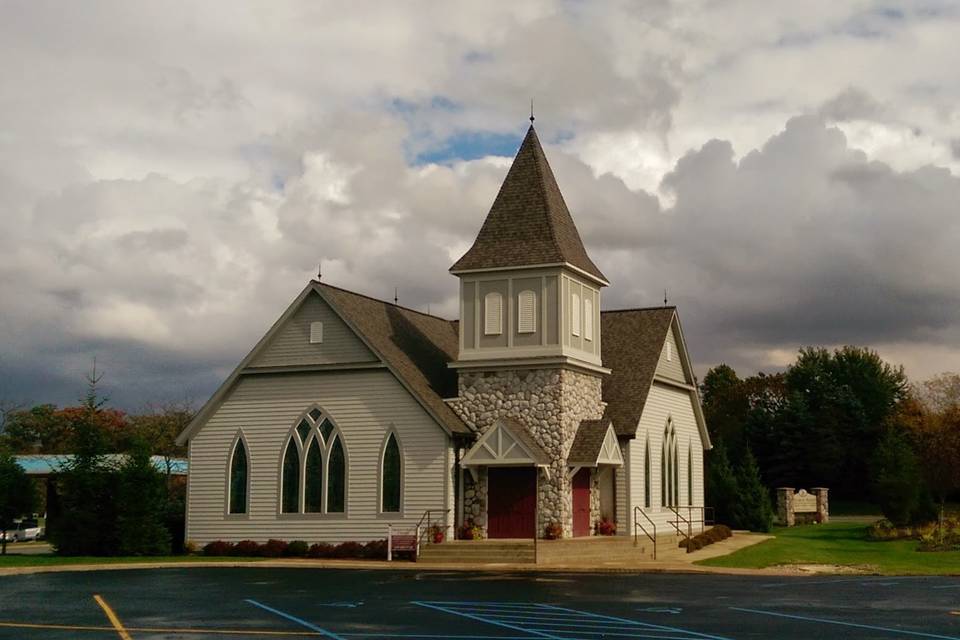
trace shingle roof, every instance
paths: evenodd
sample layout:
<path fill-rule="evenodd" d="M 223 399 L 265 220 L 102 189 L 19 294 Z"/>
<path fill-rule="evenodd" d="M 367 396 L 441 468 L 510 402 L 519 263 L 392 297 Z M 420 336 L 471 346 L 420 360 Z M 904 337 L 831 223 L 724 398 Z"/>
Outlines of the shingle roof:
<path fill-rule="evenodd" d="M 452 433 L 473 433 L 442 399 L 457 395 L 457 374 L 446 365 L 456 359 L 458 350 L 458 337 L 456 326 L 447 320 L 408 309 L 323 283 L 314 283 L 315 287 L 323 296 L 378 354 L 417 398 Z"/>
<path fill-rule="evenodd" d="M 660 307 L 656 308 L 609 311 L 601 312 L 602 357 L 603 365 L 613 372 L 604 378 L 602 385 L 602 399 L 608 404 L 603 418 L 613 420 L 615 432 L 620 436 L 634 437 L 652 383 L 662 349 L 675 312 L 675 307 Z"/>
<path fill-rule="evenodd" d="M 580 422 L 574 441 L 568 454 L 568 465 L 594 466 L 599 455 L 610 421 L 602 418 L 598 420 L 585 420 Z"/>
<path fill-rule="evenodd" d="M 543 264 L 568 263 L 606 282 L 606 278 L 588 256 L 533 127 L 530 126 L 511 167 L 473 245 L 451 268 L 451 272 L 503 267 L 519 267 Z"/>

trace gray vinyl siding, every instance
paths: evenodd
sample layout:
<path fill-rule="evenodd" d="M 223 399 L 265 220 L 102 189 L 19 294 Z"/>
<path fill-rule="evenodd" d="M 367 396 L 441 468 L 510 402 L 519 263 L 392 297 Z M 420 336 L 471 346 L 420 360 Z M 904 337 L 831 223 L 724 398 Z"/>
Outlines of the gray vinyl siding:
<path fill-rule="evenodd" d="M 285 325 L 281 327 L 262 352 L 250 365 L 255 367 L 268 366 L 305 365 L 368 362 L 376 361 L 376 357 L 323 300 L 317 293 L 311 293 Z M 315 321 L 323 322 L 323 343 L 310 344 L 310 325 Z"/>
<path fill-rule="evenodd" d="M 649 434 L 651 458 L 651 508 L 645 511 L 656 523 L 658 535 L 674 530 L 666 521 L 673 519 L 673 514 L 661 504 L 661 455 L 664 431 L 668 417 L 672 417 L 679 447 L 679 500 L 681 513 L 685 515 L 688 502 L 687 477 L 687 447 L 692 446 L 694 506 L 704 506 L 703 446 L 694 411 L 693 399 L 690 392 L 654 382 L 645 404 L 636 439 L 630 442 L 629 471 L 631 528 L 634 505 L 643 507 L 644 491 L 643 448 Z"/>
<path fill-rule="evenodd" d="M 671 327 L 661 352 L 657 368 L 657 374 L 667 378 L 683 382 L 689 382 L 686 378 L 683 368 L 679 351 L 674 327 Z M 672 360 L 667 360 L 668 343 L 672 352 Z"/>
<path fill-rule="evenodd" d="M 426 509 L 444 509 L 453 507 L 450 471 L 452 464 L 451 440 L 387 370 L 267 374 L 241 377 L 220 407 L 190 442 L 190 470 L 187 521 L 187 538 L 199 544 L 218 539 L 236 541 L 246 539 L 262 541 L 270 538 L 333 542 L 383 539 L 388 523 L 413 527 Z M 278 514 L 279 484 L 281 452 L 293 423 L 302 412 L 316 403 L 338 424 L 345 446 L 348 464 L 345 514 Z M 381 448 L 390 427 L 398 434 L 403 460 L 402 516 L 378 514 L 378 482 Z M 225 516 L 227 455 L 238 430 L 242 428 L 248 447 L 251 477 L 248 514 L 244 516 Z"/>

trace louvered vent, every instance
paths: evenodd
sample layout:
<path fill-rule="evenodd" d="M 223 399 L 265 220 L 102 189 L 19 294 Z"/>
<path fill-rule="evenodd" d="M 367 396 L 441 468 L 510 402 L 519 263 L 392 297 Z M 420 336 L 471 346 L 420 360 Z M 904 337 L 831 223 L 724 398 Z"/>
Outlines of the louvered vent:
<path fill-rule="evenodd" d="M 530 290 L 524 290 L 519 294 L 518 301 L 518 333 L 532 333 L 536 332 L 536 295 L 534 291 Z"/>
<path fill-rule="evenodd" d="M 310 323 L 310 344 L 319 344 L 323 342 L 323 323 L 319 321 Z"/>
<path fill-rule="evenodd" d="M 584 299 L 584 336 L 586 340 L 592 341 L 594 337 L 593 334 L 594 329 L 593 314 L 593 302 L 592 298 L 586 297 Z"/>
<path fill-rule="evenodd" d="M 581 308 L 580 295 L 574 292 L 571 296 L 571 332 L 573 336 L 581 336 Z"/>
<path fill-rule="evenodd" d="M 500 293 L 492 292 L 485 295 L 484 300 L 485 318 L 484 331 L 485 335 L 500 335 L 502 332 L 502 297 Z"/>

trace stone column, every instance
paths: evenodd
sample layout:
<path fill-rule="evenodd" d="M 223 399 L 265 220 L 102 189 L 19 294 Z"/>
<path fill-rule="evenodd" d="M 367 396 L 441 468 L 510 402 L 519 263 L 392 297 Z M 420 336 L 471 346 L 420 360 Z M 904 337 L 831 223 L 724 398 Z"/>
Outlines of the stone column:
<path fill-rule="evenodd" d="M 829 520 L 829 515 L 828 488 L 820 487 L 815 487 L 810 490 L 816 497 L 817 512 L 820 518 L 820 522 L 826 524 Z"/>
<path fill-rule="evenodd" d="M 777 512 L 778 522 L 783 526 L 794 526 L 795 522 L 793 503 L 794 489 L 790 487 L 780 487 L 776 489 L 777 495 Z"/>

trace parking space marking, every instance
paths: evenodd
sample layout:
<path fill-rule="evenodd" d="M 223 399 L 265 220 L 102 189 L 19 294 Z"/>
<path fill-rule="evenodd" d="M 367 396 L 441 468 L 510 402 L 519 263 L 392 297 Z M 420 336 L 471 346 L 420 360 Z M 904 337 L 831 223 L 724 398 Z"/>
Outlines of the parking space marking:
<path fill-rule="evenodd" d="M 98 594 L 94 594 L 93 598 L 101 608 L 111 624 L 122 640 L 133 640 L 116 614 L 106 601 Z"/>
<path fill-rule="evenodd" d="M 540 603 L 503 603 L 452 601 L 414 601 L 413 604 L 525 633 L 530 637 L 547 638 L 551 640 L 568 640 L 601 637 L 611 638 L 618 637 L 645 638 L 664 640 L 688 640 L 692 638 L 704 638 L 710 640 L 730 640 L 719 636 L 705 634 L 672 626 L 660 625 Z"/>
<path fill-rule="evenodd" d="M 731 610 L 743 612 L 804 621 L 837 625 L 871 630 L 918 637 L 933 638 L 943 640 L 960 640 L 959 636 L 949 636 L 930 633 L 913 631 L 883 627 L 872 625 L 796 615 L 770 611 L 735 607 L 730 607 Z"/>
<path fill-rule="evenodd" d="M 254 629 L 157 627 L 147 627 L 125 626 L 125 630 L 129 633 L 155 633 L 185 635 L 220 635 L 266 637 L 318 637 L 323 635 L 312 631 L 285 631 Z M 74 625 L 62 624 L 48 624 L 4 621 L 0 623 L 0 628 L 24 629 L 78 631 L 102 633 L 116 631 L 113 626 Z"/>
<path fill-rule="evenodd" d="M 250 604 L 293 622 L 327 637 L 337 640 L 344 640 L 344 638 L 315 625 L 307 621 L 251 599 L 244 600 Z"/>

